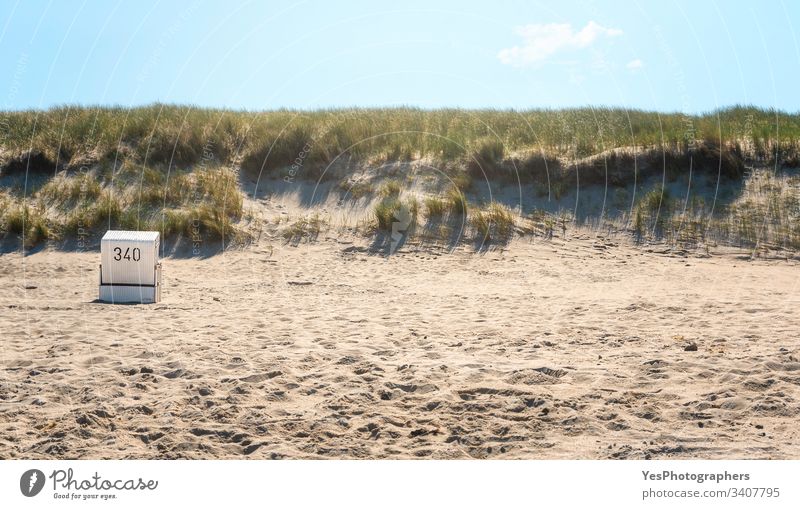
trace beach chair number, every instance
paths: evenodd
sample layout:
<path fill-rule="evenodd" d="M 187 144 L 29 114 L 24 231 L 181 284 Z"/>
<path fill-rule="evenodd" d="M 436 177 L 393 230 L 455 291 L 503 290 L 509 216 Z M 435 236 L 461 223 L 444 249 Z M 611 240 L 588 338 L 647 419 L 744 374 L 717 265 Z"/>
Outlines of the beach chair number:
<path fill-rule="evenodd" d="M 136 261 L 140 260 L 140 248 L 132 248 L 134 249 L 126 248 L 123 255 L 121 247 L 114 247 L 114 260 L 119 261 L 123 259 L 129 261 L 131 260 Z"/>

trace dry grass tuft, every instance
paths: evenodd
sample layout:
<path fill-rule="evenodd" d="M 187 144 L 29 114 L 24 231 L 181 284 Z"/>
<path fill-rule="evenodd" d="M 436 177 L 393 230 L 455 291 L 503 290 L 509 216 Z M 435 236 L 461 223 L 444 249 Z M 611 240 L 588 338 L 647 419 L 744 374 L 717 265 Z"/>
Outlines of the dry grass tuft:
<path fill-rule="evenodd" d="M 477 232 L 481 242 L 492 241 L 497 241 L 504 242 L 509 240 L 514 232 L 515 221 L 513 211 L 507 207 L 497 202 L 493 202 L 487 208 L 480 210 L 475 210 L 470 216 L 470 223 Z"/>

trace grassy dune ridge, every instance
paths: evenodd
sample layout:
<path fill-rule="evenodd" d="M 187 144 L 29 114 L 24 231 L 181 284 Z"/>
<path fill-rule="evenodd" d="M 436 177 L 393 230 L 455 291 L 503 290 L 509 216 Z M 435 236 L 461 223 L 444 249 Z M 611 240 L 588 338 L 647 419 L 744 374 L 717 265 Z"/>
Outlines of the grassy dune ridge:
<path fill-rule="evenodd" d="M 155 104 L 131 109 L 116 107 L 61 107 L 44 111 L 0 112 L 0 236 L 21 236 L 29 247 L 45 240 L 90 234 L 108 227 L 160 229 L 167 236 L 235 237 L 244 214 L 241 179 L 265 181 L 289 177 L 316 181 L 331 162 L 368 166 L 387 162 L 427 160 L 440 167 L 467 196 L 482 179 L 494 185 L 521 185 L 528 191 L 557 201 L 577 185 L 609 187 L 636 238 L 655 236 L 676 240 L 690 230 L 696 242 L 713 229 L 715 237 L 749 245 L 765 240 L 777 246 L 797 248 L 800 243 L 796 217 L 796 181 L 774 170 L 800 167 L 800 115 L 738 106 L 700 115 L 669 114 L 611 108 L 586 108 L 524 111 L 396 108 L 250 112 Z M 694 174 L 738 183 L 744 198 L 713 209 L 697 197 L 678 199 L 663 186 L 630 198 L 638 201 L 627 204 L 626 186 L 654 177 L 670 183 Z M 491 202 L 477 207 L 469 222 L 480 235 L 496 237 L 513 234 L 509 213 Z M 397 191 L 384 196 L 375 211 L 377 230 L 385 230 L 399 204 Z M 433 196 L 424 198 L 421 214 L 429 218 L 439 217 L 447 207 Z M 773 172 L 747 184 L 744 179 L 754 167 L 771 168 Z M 367 196 L 374 190 L 364 183 L 357 191 Z M 539 217 L 539 212 L 522 210 L 521 216 Z M 453 213 L 469 214 L 466 204 Z M 553 224 L 553 218 L 543 217 L 544 224 Z"/>

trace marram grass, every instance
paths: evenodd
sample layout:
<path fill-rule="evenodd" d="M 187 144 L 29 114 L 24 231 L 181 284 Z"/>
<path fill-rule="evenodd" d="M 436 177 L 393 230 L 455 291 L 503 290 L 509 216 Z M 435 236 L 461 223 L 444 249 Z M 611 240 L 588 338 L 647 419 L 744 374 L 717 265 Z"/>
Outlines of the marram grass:
<path fill-rule="evenodd" d="M 698 115 L 604 108 L 485 110 L 392 108 L 249 112 L 157 104 L 129 109 L 117 107 L 61 107 L 43 111 L 0 112 L 0 235 L 24 237 L 26 245 L 112 227 L 161 230 L 166 236 L 236 237 L 243 212 L 242 179 L 285 178 L 290 170 L 295 178 L 317 180 L 331 163 L 346 162 L 364 166 L 423 159 L 440 167 L 449 184 L 442 195 L 422 196 L 417 206 L 430 222 L 461 216 L 480 234 L 501 238 L 514 224 L 495 204 L 486 209 L 470 203 L 470 192 L 483 182 L 529 185 L 549 200 L 559 200 L 574 188 L 577 178 L 582 186 L 594 184 L 614 188 L 611 197 L 620 210 L 629 209 L 628 226 L 641 238 L 656 236 L 676 242 L 712 235 L 743 245 L 797 246 L 799 237 L 796 185 L 784 179 L 760 185 L 758 190 L 746 189 L 747 197 L 722 210 L 709 211 L 706 205 L 674 206 L 670 197 L 653 189 L 631 197 L 624 186 L 653 175 L 673 179 L 691 172 L 743 182 L 755 167 L 800 167 L 800 114 L 738 106 Z M 356 198 L 380 195 L 373 214 L 380 229 L 388 229 L 400 203 L 401 185 L 392 179 L 375 188 L 369 181 L 344 179 L 338 187 Z M 565 221 L 544 217 L 543 225 Z"/>

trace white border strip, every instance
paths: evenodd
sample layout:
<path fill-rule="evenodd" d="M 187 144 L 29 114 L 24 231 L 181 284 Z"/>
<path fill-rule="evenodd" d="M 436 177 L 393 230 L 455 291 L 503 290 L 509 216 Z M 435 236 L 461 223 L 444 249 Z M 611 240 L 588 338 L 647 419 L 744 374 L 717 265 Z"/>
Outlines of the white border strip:
<path fill-rule="evenodd" d="M 447 507 L 556 507 L 641 507 L 762 507 L 767 508 L 800 507 L 799 461 L 376 461 L 29 461 L 0 461 L 0 504 L 4 507 L 75 507 L 98 506 L 119 508 L 164 507 L 208 507 L 243 504 L 259 507 L 390 508 Z M 20 487 L 20 476 L 32 469 L 39 469 L 48 478 L 39 494 L 33 497 L 24 497 Z M 129 480 L 138 485 L 138 478 L 159 483 L 154 490 L 75 489 L 81 482 L 122 486 Z M 60 481 L 54 490 L 53 471 L 67 471 L 72 468 L 74 484 L 67 490 Z M 653 495 L 644 496 L 650 489 L 654 492 L 702 493 L 701 498 L 658 498 Z M 657 479 L 669 470 L 679 478 Z M 722 476 L 719 481 L 707 479 L 709 475 Z M 645 481 L 644 470 L 655 476 Z M 94 499 L 84 499 L 83 495 L 100 495 Z M 114 498 L 100 499 L 104 495 L 114 494 Z M 712 491 L 717 494 L 713 498 L 704 494 Z"/>

